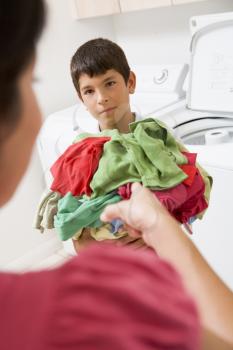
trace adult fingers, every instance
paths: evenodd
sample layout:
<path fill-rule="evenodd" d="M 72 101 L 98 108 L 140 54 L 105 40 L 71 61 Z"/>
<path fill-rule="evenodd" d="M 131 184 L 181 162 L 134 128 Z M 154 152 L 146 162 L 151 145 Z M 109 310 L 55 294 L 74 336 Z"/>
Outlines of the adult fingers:
<path fill-rule="evenodd" d="M 115 219 L 120 219 L 124 221 L 125 220 L 125 216 L 124 213 L 127 206 L 127 205 L 128 204 L 124 203 L 129 201 L 121 201 L 121 202 L 114 204 L 108 205 L 104 210 L 100 216 L 101 221 L 106 222 L 110 222 Z"/>

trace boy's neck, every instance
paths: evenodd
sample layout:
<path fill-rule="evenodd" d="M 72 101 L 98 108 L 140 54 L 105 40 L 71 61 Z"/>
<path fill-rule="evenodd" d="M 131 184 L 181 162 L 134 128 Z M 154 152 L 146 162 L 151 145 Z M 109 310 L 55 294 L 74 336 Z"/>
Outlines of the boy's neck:
<path fill-rule="evenodd" d="M 102 131 L 108 129 L 116 129 L 120 131 L 118 132 L 125 133 L 129 133 L 129 124 L 135 121 L 136 115 L 135 117 L 135 113 L 129 112 L 127 116 L 124 116 L 121 120 L 114 124 L 105 124 L 99 125 L 100 131 Z"/>

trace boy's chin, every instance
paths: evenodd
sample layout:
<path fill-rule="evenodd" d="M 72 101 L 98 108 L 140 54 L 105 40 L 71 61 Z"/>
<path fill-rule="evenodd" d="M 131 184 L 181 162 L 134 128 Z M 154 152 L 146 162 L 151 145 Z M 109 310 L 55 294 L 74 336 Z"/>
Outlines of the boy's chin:
<path fill-rule="evenodd" d="M 105 116 L 107 117 L 101 118 L 98 119 L 100 126 L 107 128 L 111 128 L 111 125 L 113 128 L 116 124 L 117 126 L 118 121 L 115 117 L 109 116 Z"/>

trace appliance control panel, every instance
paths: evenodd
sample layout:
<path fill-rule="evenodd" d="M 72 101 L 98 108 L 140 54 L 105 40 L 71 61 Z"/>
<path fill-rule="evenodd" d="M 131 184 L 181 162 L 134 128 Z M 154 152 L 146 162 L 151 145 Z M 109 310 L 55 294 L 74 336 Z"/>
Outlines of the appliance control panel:
<path fill-rule="evenodd" d="M 179 95 L 183 95 L 183 84 L 187 74 L 188 70 L 188 64 L 179 64 L 175 65 L 136 65 L 131 68 L 135 72 L 137 79 L 137 92 L 143 92 L 166 93 L 176 93 Z"/>

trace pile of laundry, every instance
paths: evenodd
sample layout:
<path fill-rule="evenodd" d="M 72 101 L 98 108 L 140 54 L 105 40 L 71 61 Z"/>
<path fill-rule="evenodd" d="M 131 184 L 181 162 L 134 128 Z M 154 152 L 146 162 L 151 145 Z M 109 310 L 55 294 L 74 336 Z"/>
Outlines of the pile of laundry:
<path fill-rule="evenodd" d="M 79 239 L 84 228 L 90 228 L 90 234 L 95 240 L 117 239 L 128 234 L 121 229 L 122 224 L 118 219 L 106 225 L 100 219 L 101 213 L 108 204 L 116 203 L 124 199 L 129 199 L 131 195 L 131 184 L 138 181 L 150 189 L 153 193 L 176 219 L 182 224 L 191 224 L 197 217 L 201 219 L 208 205 L 212 183 L 212 179 L 196 162 L 196 154 L 188 152 L 172 135 L 161 121 L 151 118 L 129 124 L 130 132 L 126 134 L 121 133 L 116 129 L 102 131 L 96 134 L 83 133 L 77 136 L 73 143 L 57 160 L 51 168 L 53 179 L 51 190 L 41 201 L 37 214 L 36 227 L 42 232 L 46 229 L 56 228 L 61 240 L 66 240 L 70 238 Z"/>

